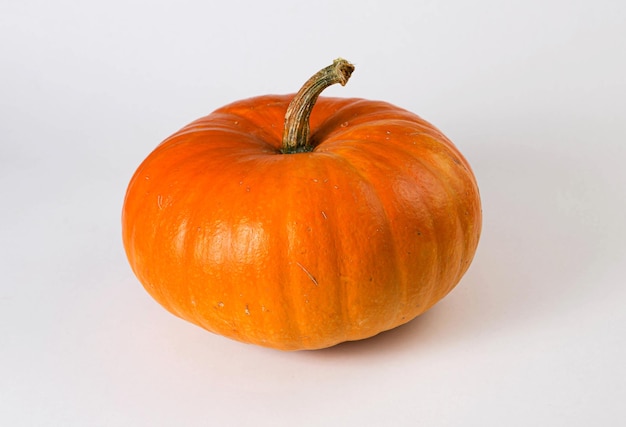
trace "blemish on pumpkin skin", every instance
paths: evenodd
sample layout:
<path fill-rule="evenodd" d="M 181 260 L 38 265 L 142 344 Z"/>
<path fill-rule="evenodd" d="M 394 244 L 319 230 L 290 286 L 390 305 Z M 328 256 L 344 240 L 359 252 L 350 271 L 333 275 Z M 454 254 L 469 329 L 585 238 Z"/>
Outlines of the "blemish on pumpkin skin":
<path fill-rule="evenodd" d="M 244 309 L 245 314 L 249 316 L 250 314 L 249 308 L 247 304 L 245 306 L 245 311 Z"/>
<path fill-rule="evenodd" d="M 306 273 L 309 278 L 314 284 L 316 286 L 318 286 L 318 283 L 316 279 L 301 263 L 297 262 L 295 263 Z"/>
<path fill-rule="evenodd" d="M 323 211 L 321 211 L 322 217 L 325 219 L 327 219 L 327 216 L 325 212 Z"/>

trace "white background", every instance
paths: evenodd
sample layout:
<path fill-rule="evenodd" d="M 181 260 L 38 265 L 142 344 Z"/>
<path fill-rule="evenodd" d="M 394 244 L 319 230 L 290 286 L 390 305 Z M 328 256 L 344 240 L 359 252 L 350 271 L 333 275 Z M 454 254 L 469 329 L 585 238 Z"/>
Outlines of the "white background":
<path fill-rule="evenodd" d="M 110 0 L 106 2 L 1 0 L 0 15 L 0 424 L 4 426 L 353 426 L 617 426 L 626 420 L 626 1 L 365 1 L 185 1 Z M 121 244 L 120 214 L 126 186 L 136 167 L 160 141 L 189 122 L 231 101 L 263 94 L 295 92 L 310 75 L 340 55 L 357 66 L 348 86 L 329 88 L 325 95 L 382 99 L 416 112 L 444 131 L 471 162 L 481 188 L 485 228 L 475 261 L 460 285 L 431 311 L 405 326 L 366 341 L 344 344 L 324 351 L 285 353 L 237 343 L 204 331 L 170 315 L 151 300 L 130 271 Z"/>

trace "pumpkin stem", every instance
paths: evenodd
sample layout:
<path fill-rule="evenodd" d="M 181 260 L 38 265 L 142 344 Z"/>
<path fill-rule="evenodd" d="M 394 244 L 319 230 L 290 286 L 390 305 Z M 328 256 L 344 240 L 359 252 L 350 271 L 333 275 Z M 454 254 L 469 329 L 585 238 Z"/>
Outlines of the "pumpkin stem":
<path fill-rule="evenodd" d="M 309 142 L 309 118 L 314 105 L 322 91 L 329 86 L 339 82 L 343 87 L 346 84 L 354 70 L 354 66 L 344 59 L 338 58 L 330 65 L 324 68 L 311 77 L 303 86 L 295 96 L 289 105 L 285 117 L 285 124 L 282 143 L 281 153 L 295 153 L 311 151 L 313 148 Z"/>

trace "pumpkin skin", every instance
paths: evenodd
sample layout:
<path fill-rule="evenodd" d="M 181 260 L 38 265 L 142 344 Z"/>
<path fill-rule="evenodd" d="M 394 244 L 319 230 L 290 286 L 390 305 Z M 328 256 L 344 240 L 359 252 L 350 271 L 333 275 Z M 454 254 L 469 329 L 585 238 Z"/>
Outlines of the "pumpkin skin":
<path fill-rule="evenodd" d="M 481 229 L 481 209 L 478 186 L 467 160 L 438 129 L 414 114 L 385 102 L 356 99 L 319 97 L 310 117 L 311 152 L 281 154 L 284 115 L 294 95 L 258 97 L 232 103 L 185 127 L 161 143 L 138 168 L 129 185 L 122 210 L 123 240 L 131 268 L 150 295 L 171 313 L 215 333 L 244 342 L 284 350 L 321 349 L 342 342 L 367 338 L 405 323 L 424 312 L 452 290 L 469 267 L 477 247 Z"/>

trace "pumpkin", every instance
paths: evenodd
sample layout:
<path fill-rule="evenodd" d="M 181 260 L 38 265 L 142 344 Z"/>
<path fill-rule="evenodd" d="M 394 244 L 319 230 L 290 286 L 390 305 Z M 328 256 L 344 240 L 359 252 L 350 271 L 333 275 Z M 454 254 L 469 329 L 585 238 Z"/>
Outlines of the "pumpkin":
<path fill-rule="evenodd" d="M 130 265 L 147 292 L 171 313 L 210 331 L 243 342 L 284 350 L 319 349 L 347 341 L 364 339 L 406 323 L 430 308 L 453 289 L 469 267 L 476 250 L 481 229 L 481 208 L 477 183 L 467 160 L 439 130 L 413 113 L 381 101 L 319 97 L 324 88 L 336 83 L 345 84 L 355 67 L 340 58 L 313 76 L 296 95 L 261 96 L 235 102 L 189 124 L 162 142 L 141 164 L 129 183 L 122 213 L 123 242 Z"/>

